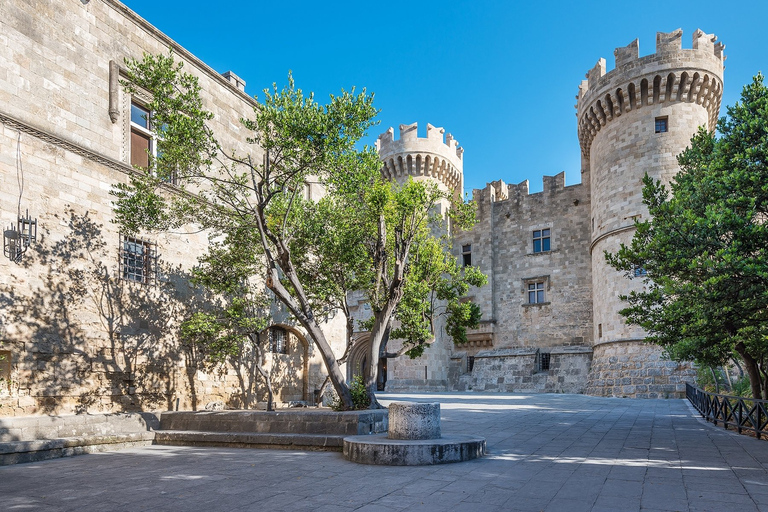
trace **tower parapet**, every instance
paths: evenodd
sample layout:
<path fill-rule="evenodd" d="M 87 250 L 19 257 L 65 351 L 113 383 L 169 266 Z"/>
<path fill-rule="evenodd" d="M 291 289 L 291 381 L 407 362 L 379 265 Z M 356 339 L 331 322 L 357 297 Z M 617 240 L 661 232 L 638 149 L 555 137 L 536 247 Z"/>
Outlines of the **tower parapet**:
<path fill-rule="evenodd" d="M 411 177 L 418 179 L 433 179 L 460 197 L 463 193 L 463 150 L 451 134 L 444 135 L 445 129 L 427 123 L 427 138 L 417 137 L 418 123 L 408 125 L 403 124 L 399 126 L 399 139 L 394 140 L 394 131 L 392 127 L 378 137 L 376 148 L 383 164 L 382 173 L 385 178 L 401 181 Z"/>
<path fill-rule="evenodd" d="M 682 29 L 668 33 L 658 32 L 656 39 L 656 53 L 640 58 L 637 38 L 627 46 L 614 49 L 615 69 L 606 73 L 606 60 L 601 58 L 593 68 L 587 72 L 585 80 L 580 83 L 577 99 L 578 134 L 583 156 L 589 157 L 592 141 L 601 129 L 625 113 L 650 106 L 683 102 L 699 104 L 708 112 L 707 129 L 714 130 L 719 113 L 723 89 L 724 45 L 716 41 L 717 37 L 697 29 L 693 35 L 692 49 L 681 49 Z"/>

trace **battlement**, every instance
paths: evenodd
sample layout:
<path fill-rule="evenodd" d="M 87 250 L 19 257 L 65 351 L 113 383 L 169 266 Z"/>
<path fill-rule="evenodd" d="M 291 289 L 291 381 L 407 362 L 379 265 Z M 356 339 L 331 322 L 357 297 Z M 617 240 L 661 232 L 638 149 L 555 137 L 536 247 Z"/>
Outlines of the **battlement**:
<path fill-rule="evenodd" d="M 614 49 L 615 68 L 606 73 L 606 61 L 602 57 L 586 74 L 586 80 L 580 82 L 576 105 L 580 140 L 584 156 L 588 156 L 591 143 L 597 132 L 607 123 L 629 111 L 656 104 L 678 102 L 696 103 L 707 109 L 709 129 L 713 130 L 717 121 L 722 93 L 722 79 L 725 57 L 723 44 L 718 42 L 716 36 L 697 29 L 692 36 L 692 49 L 682 49 L 682 29 L 667 33 L 658 32 L 656 39 L 656 53 L 639 58 L 639 44 L 637 38 L 626 46 Z"/>
<path fill-rule="evenodd" d="M 543 176 L 543 191 L 531 194 L 529 191 L 529 180 L 525 180 L 517 184 L 511 184 L 507 185 L 504 181 L 499 180 L 487 183 L 485 188 L 481 189 L 474 189 L 473 194 L 473 200 L 477 203 L 489 202 L 493 203 L 514 199 L 518 201 L 525 200 L 526 197 L 554 194 L 565 190 L 571 187 L 579 186 L 580 184 L 568 186 L 565 185 L 565 172 L 561 172 L 553 176 Z"/>
<path fill-rule="evenodd" d="M 723 52 L 725 47 L 723 43 L 717 42 L 717 37 L 712 34 L 707 34 L 700 29 L 696 30 L 692 36 L 692 49 L 682 49 L 682 30 L 678 29 L 669 33 L 657 32 L 656 41 L 656 53 L 639 58 L 639 40 L 635 39 L 628 45 L 624 47 L 619 47 L 614 50 L 615 68 L 606 74 L 606 62 L 605 58 L 600 58 L 594 67 L 586 73 L 586 79 L 579 87 L 579 97 L 584 96 L 588 90 L 595 88 L 604 76 L 620 73 L 629 66 L 640 66 L 663 57 L 682 52 L 688 53 L 684 57 L 691 60 L 701 57 L 706 58 L 713 57 L 722 64 L 726 58 Z"/>
<path fill-rule="evenodd" d="M 379 136 L 376 142 L 376 148 L 383 165 L 382 173 L 386 178 L 393 179 L 412 177 L 430 177 L 436 179 L 450 190 L 462 195 L 463 179 L 463 148 L 458 145 L 458 141 L 450 134 L 446 134 L 443 128 L 427 124 L 427 137 L 421 137 L 417 135 L 418 123 L 399 125 L 399 139 L 394 139 L 394 129 L 391 127 Z"/>
<path fill-rule="evenodd" d="M 464 149 L 458 146 L 458 142 L 449 132 L 444 139 L 445 130 L 441 127 L 436 127 L 428 123 L 427 126 L 427 138 L 421 138 L 417 136 L 418 123 L 414 123 L 407 125 L 402 123 L 399 127 L 399 140 L 394 140 L 394 129 L 391 127 L 379 136 L 376 142 L 376 148 L 380 155 L 395 152 L 410 151 L 414 151 L 426 149 L 437 150 L 442 153 L 442 145 L 450 152 L 454 154 L 458 160 L 462 160 Z"/>

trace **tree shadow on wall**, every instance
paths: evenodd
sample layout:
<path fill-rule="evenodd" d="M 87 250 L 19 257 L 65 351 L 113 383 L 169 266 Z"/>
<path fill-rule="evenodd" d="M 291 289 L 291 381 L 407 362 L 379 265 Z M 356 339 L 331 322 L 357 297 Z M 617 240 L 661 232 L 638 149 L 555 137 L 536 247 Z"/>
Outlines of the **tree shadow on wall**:
<path fill-rule="evenodd" d="M 32 285 L 23 286 L 18 282 L 0 287 L 0 301 L 8 319 L 17 324 L 6 330 L 6 338 L 19 354 L 14 392 L 37 412 L 50 413 L 88 410 L 106 412 L 141 410 L 174 409 L 174 396 L 181 390 L 189 396 L 193 409 L 197 408 L 195 376 L 204 356 L 196 346 L 178 342 L 177 323 L 196 308 L 204 308 L 210 299 L 188 285 L 189 274 L 167 264 L 158 262 L 158 279 L 154 286 L 123 280 L 117 275 L 120 239 L 110 243 L 105 240 L 102 225 L 93 221 L 87 212 L 82 216 L 71 209 L 60 220 L 69 232 L 59 239 L 47 233 L 35 247 L 25 255 L 21 265 Z"/>

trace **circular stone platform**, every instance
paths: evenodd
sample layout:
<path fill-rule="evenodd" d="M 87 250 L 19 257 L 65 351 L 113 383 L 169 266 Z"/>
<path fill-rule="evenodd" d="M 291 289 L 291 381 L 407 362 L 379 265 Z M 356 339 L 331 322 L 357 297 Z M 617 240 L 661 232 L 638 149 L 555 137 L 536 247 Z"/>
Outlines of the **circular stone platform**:
<path fill-rule="evenodd" d="M 464 435 L 454 435 L 442 436 L 440 425 L 440 403 L 392 402 L 389 407 L 389 434 L 349 436 L 343 439 L 343 451 L 345 458 L 354 462 L 379 465 L 429 465 L 467 461 L 484 455 L 486 444 L 483 437 Z"/>
<path fill-rule="evenodd" d="M 400 440 L 387 438 L 387 434 L 350 436 L 343 439 L 343 453 L 346 459 L 358 463 L 381 465 L 399 465 L 403 466 L 420 465 L 429 465 L 459 462 L 470 460 L 481 457 L 485 454 L 486 444 L 485 438 L 467 435 L 444 435 L 438 439 L 414 440 Z"/>

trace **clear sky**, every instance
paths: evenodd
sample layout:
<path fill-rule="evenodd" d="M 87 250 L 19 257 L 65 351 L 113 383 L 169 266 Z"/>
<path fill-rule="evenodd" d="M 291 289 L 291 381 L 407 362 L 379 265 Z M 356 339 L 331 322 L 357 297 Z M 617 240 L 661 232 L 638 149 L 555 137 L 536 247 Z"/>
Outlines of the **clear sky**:
<path fill-rule="evenodd" d="M 353 86 L 374 92 L 380 122 L 364 141 L 370 145 L 388 128 L 418 122 L 420 136 L 425 136 L 427 123 L 446 128 L 464 148 L 465 192 L 484 187 L 487 182 L 500 179 L 513 184 L 529 179 L 532 193 L 542 189 L 541 177 L 565 171 L 567 185 L 580 182 L 580 161 L 574 103 L 580 81 L 601 56 L 607 60 L 608 71 L 613 68 L 613 49 L 639 38 L 640 56 L 655 53 L 655 32 L 683 29 L 683 48 L 690 48 L 692 33 L 698 28 L 716 35 L 726 46 L 724 106 L 737 102 L 741 89 L 758 71 L 768 72 L 768 0 L 619 2 L 613 1 L 418 1 L 275 1 L 123 0 L 125 4 L 220 73 L 231 70 L 247 82 L 246 92 L 257 97 L 275 81 L 282 87 L 290 69 L 299 87 L 315 93 L 318 100 Z"/>

